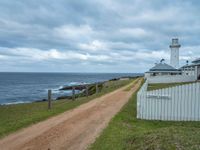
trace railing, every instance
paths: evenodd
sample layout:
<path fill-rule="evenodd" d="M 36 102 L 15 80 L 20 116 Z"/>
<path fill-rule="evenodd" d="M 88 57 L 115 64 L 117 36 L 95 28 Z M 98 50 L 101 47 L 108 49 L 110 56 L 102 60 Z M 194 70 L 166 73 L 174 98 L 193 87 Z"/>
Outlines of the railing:
<path fill-rule="evenodd" d="M 94 86 L 95 88 L 96 95 L 98 92 L 99 94 L 99 85 L 104 84 L 105 82 L 106 81 L 102 82 L 98 82 L 90 84 L 75 85 L 63 87 L 63 88 L 59 90 L 71 90 L 72 92 L 71 96 L 73 101 L 74 99 L 75 101 L 76 95 L 75 90 L 84 90 L 85 92 L 85 96 L 87 96 L 88 98 L 89 94 L 89 87 Z M 48 109 L 51 109 L 52 105 L 51 106 L 52 94 L 52 90 L 48 90 Z"/>
<path fill-rule="evenodd" d="M 141 104 L 142 102 L 145 98 L 147 90 L 148 85 L 148 81 L 147 79 L 140 89 L 137 94 L 137 118 L 140 118 L 141 113 L 141 109 L 139 108 L 141 108 Z"/>
<path fill-rule="evenodd" d="M 151 120 L 164 120 L 185 121 L 199 121 L 200 119 L 200 82 L 182 85 L 169 88 L 162 89 L 150 91 L 147 91 L 147 88 L 148 84 L 146 81 L 145 83 L 137 95 L 137 118 Z"/>

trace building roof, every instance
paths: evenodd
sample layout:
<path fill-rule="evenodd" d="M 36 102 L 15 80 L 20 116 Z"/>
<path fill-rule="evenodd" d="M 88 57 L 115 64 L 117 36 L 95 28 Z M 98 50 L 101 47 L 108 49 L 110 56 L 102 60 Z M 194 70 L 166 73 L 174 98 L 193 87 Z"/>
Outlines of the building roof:
<path fill-rule="evenodd" d="M 197 66 L 200 66 L 200 58 L 195 59 L 193 62 L 192 60 L 192 64 L 187 64 L 181 67 L 181 69 L 186 68 Z"/>
<path fill-rule="evenodd" d="M 194 64 L 199 63 L 200 63 L 200 58 L 198 58 L 193 61 L 192 62 L 192 63 L 196 63 Z"/>
<path fill-rule="evenodd" d="M 153 67 L 149 70 L 151 71 L 176 71 L 178 70 L 173 67 L 165 63 L 159 63 L 157 64 Z"/>
<path fill-rule="evenodd" d="M 172 73 L 179 72 L 181 71 L 165 63 L 159 63 L 157 64 L 148 71 L 149 73 L 154 72 L 171 72 Z"/>

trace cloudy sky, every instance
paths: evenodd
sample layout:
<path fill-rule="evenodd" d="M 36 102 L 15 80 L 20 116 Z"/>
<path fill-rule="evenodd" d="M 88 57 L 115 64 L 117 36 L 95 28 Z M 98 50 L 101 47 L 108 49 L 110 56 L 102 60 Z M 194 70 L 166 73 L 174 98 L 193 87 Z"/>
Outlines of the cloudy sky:
<path fill-rule="evenodd" d="M 170 0 L 166 1 L 158 0 L 0 0 L 0 71 L 39 72 L 145 72 L 163 57 L 168 64 L 170 55 L 169 45 L 172 37 L 178 37 L 182 46 L 180 50 L 180 54 L 181 64 L 184 64 L 186 60 L 190 60 L 200 57 L 200 2 L 197 0 Z"/>

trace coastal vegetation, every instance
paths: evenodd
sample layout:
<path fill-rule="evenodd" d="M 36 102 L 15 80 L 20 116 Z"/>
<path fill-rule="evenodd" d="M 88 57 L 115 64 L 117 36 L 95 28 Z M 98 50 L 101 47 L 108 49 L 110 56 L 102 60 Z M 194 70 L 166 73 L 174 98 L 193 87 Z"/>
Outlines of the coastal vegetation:
<path fill-rule="evenodd" d="M 160 121 L 155 121 L 141 120 L 136 118 L 137 96 L 137 91 L 129 101 L 115 117 L 111 121 L 108 126 L 101 134 L 91 146 L 89 149 L 94 150 L 108 150 L 113 149 L 118 150 L 127 149 L 125 150 L 134 149 L 146 149 L 150 150 L 157 149 L 170 150 L 177 149 L 188 150 L 193 149 L 195 150 L 200 149 L 200 126 L 199 122 L 182 122 Z M 159 88 L 164 85 L 158 85 Z"/>
<path fill-rule="evenodd" d="M 123 80 L 109 81 L 104 83 L 100 89 L 99 93 L 90 95 L 91 96 L 86 97 L 80 96 L 82 97 L 78 97 L 73 101 L 68 99 L 64 99 L 53 101 L 52 102 L 52 109 L 48 110 L 47 103 L 46 101 L 40 102 L 36 102 L 24 104 L 8 105 L 1 105 L 0 108 L 0 136 L 1 138 L 6 135 L 19 129 L 46 119 L 50 117 L 74 108 L 93 99 L 101 96 L 109 92 L 111 92 L 115 90 L 132 82 L 135 79 L 130 79 L 132 80 Z M 91 90 L 93 89 L 94 90 L 92 87 Z"/>

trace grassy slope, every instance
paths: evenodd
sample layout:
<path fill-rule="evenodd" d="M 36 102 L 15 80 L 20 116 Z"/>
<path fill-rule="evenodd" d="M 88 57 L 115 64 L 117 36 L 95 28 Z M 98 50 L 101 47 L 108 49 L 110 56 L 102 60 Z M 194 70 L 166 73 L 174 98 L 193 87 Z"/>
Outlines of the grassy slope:
<path fill-rule="evenodd" d="M 148 86 L 148 90 L 147 88 L 148 91 L 153 90 L 166 88 L 175 86 L 182 85 L 190 83 L 194 83 L 192 82 L 186 82 L 184 83 L 165 83 L 159 84 L 161 83 L 157 84 L 149 84 Z"/>
<path fill-rule="evenodd" d="M 150 121 L 140 120 L 136 119 L 136 94 L 134 94 L 130 100 L 116 116 L 112 120 L 107 127 L 103 132 L 91 146 L 90 149 L 95 150 L 110 150 L 112 149 L 117 150 L 121 150 L 125 149 L 128 150 L 130 149 L 135 150 L 139 149 L 144 150 L 153 150 L 157 149 L 168 150 L 173 150 L 177 149 L 186 150 L 200 150 L 200 122 L 174 122 L 154 121 Z"/>
<path fill-rule="evenodd" d="M 0 106 L 0 137 L 2 137 L 21 128 L 25 127 L 29 125 L 40 121 L 57 114 L 61 113 L 65 111 L 76 107 L 91 100 L 104 94 L 112 91 L 116 89 L 125 85 L 129 84 L 133 80 L 129 80 L 125 81 L 111 81 L 106 83 L 106 84 L 101 91 L 97 94 L 91 95 L 93 96 L 79 98 L 74 101 L 68 100 L 63 100 L 53 101 L 52 105 L 52 109 L 50 110 L 47 109 L 47 102 L 42 102 L 26 104 L 22 104 L 5 106 Z"/>

